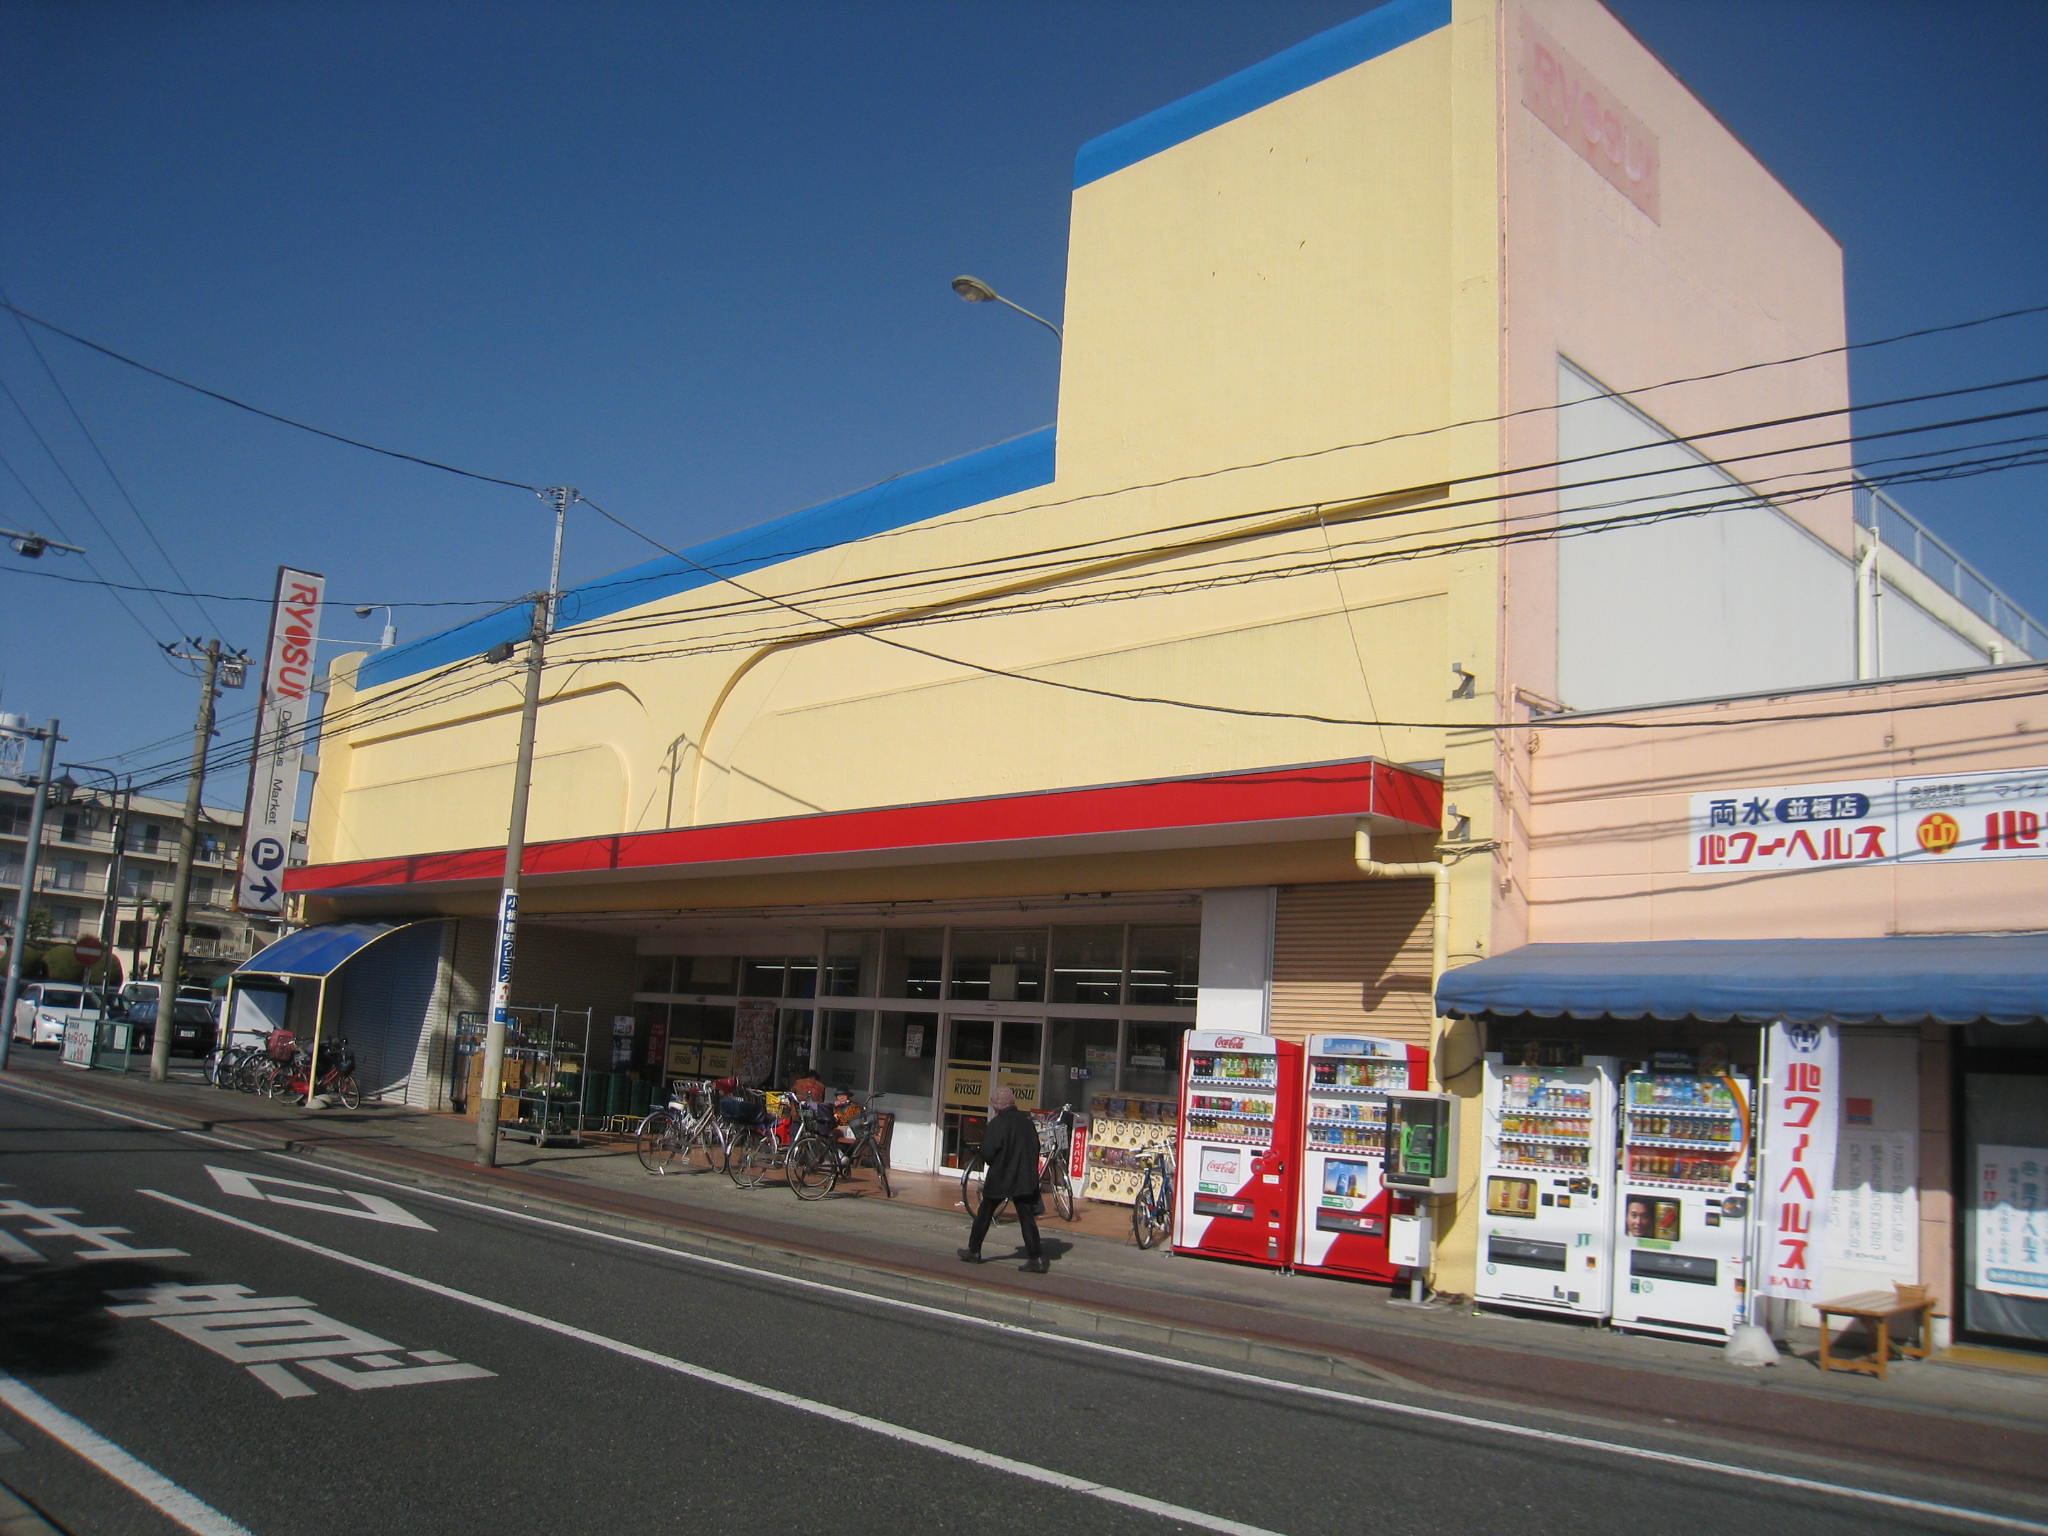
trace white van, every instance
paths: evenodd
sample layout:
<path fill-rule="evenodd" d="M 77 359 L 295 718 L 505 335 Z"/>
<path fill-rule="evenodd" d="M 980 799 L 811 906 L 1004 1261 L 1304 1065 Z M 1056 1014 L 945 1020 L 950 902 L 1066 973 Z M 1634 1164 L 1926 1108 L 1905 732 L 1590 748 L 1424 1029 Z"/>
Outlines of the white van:
<path fill-rule="evenodd" d="M 33 1045 L 61 1046 L 67 1026 L 76 1018 L 97 1024 L 106 1012 L 102 998 L 96 991 L 76 984 L 48 982 L 33 982 L 20 987 L 10 1034 L 14 1040 L 27 1040 Z"/>

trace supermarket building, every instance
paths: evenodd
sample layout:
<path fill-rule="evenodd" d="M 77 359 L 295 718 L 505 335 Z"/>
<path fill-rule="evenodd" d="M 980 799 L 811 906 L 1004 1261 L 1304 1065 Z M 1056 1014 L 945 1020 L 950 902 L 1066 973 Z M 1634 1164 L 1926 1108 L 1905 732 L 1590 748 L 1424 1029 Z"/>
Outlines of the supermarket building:
<path fill-rule="evenodd" d="M 1850 487 L 1841 261 L 1838 245 L 1679 82 L 1594 0 L 1397 0 L 1081 148 L 1075 169 L 1058 422 L 963 459 L 717 539 L 564 594 L 538 722 L 514 999 L 589 1013 L 586 1065 L 652 1077 L 725 1067 L 785 1081 L 799 1066 L 891 1098 L 899 1163 L 943 1167 L 1000 1081 L 1033 1103 L 1170 1114 L 1179 1036 L 1189 1028 L 1358 1031 L 1432 1046 L 1448 1091 L 1469 1095 L 1488 1019 L 1435 1016 L 1441 976 L 1545 937 L 1535 880 L 1549 849 L 1529 775 L 1535 718 L 1972 671 L 2038 656 L 2039 631 L 1944 587 Z M 486 659 L 528 624 L 510 612 L 334 669 L 305 869 L 288 885 L 330 937 L 320 993 L 388 1094 L 446 1105 L 457 1017 L 483 1007 L 519 712 L 519 667 Z M 1478 1226 L 1455 1200 L 1435 1251 L 1435 1285 L 1469 1292 Z"/>

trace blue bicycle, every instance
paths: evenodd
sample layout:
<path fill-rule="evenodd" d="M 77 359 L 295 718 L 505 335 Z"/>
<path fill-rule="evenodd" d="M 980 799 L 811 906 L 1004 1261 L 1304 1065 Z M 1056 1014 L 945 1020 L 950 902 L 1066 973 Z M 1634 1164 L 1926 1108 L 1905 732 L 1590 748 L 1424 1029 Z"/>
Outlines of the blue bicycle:
<path fill-rule="evenodd" d="M 1140 1249 L 1148 1249 L 1171 1231 L 1174 1215 L 1174 1160 L 1172 1147 L 1170 1143 L 1138 1149 L 1132 1157 L 1143 1169 L 1132 1210 L 1132 1224 L 1135 1242 Z"/>

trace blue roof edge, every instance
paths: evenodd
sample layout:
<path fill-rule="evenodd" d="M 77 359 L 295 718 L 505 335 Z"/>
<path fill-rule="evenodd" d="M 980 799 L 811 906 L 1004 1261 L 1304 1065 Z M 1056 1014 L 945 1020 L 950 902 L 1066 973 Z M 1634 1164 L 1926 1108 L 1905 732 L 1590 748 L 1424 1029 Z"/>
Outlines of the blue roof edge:
<path fill-rule="evenodd" d="M 1451 24 L 1453 0 L 1391 0 L 1383 5 L 1086 143 L 1077 154 L 1074 185 L 1077 189 Z"/>
<path fill-rule="evenodd" d="M 565 592 L 556 617 L 560 630 L 805 555 L 1051 483 L 1055 469 L 1056 428 L 1048 427 L 708 541 L 674 555 L 664 555 Z M 359 689 L 382 686 L 478 656 L 498 644 L 526 640 L 531 626 L 530 607 L 521 603 L 373 656 L 360 667 L 356 680 Z"/>

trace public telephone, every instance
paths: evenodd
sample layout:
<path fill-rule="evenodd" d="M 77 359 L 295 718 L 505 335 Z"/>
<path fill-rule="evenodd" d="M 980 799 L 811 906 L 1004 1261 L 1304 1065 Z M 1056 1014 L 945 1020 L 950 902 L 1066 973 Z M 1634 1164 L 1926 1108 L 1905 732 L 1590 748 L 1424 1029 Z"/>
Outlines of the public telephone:
<path fill-rule="evenodd" d="M 1456 1191 L 1457 1100 L 1448 1094 L 1408 1090 L 1388 1091 L 1389 1141 L 1384 1181 L 1391 1188 L 1414 1194 L 1442 1194 Z"/>

